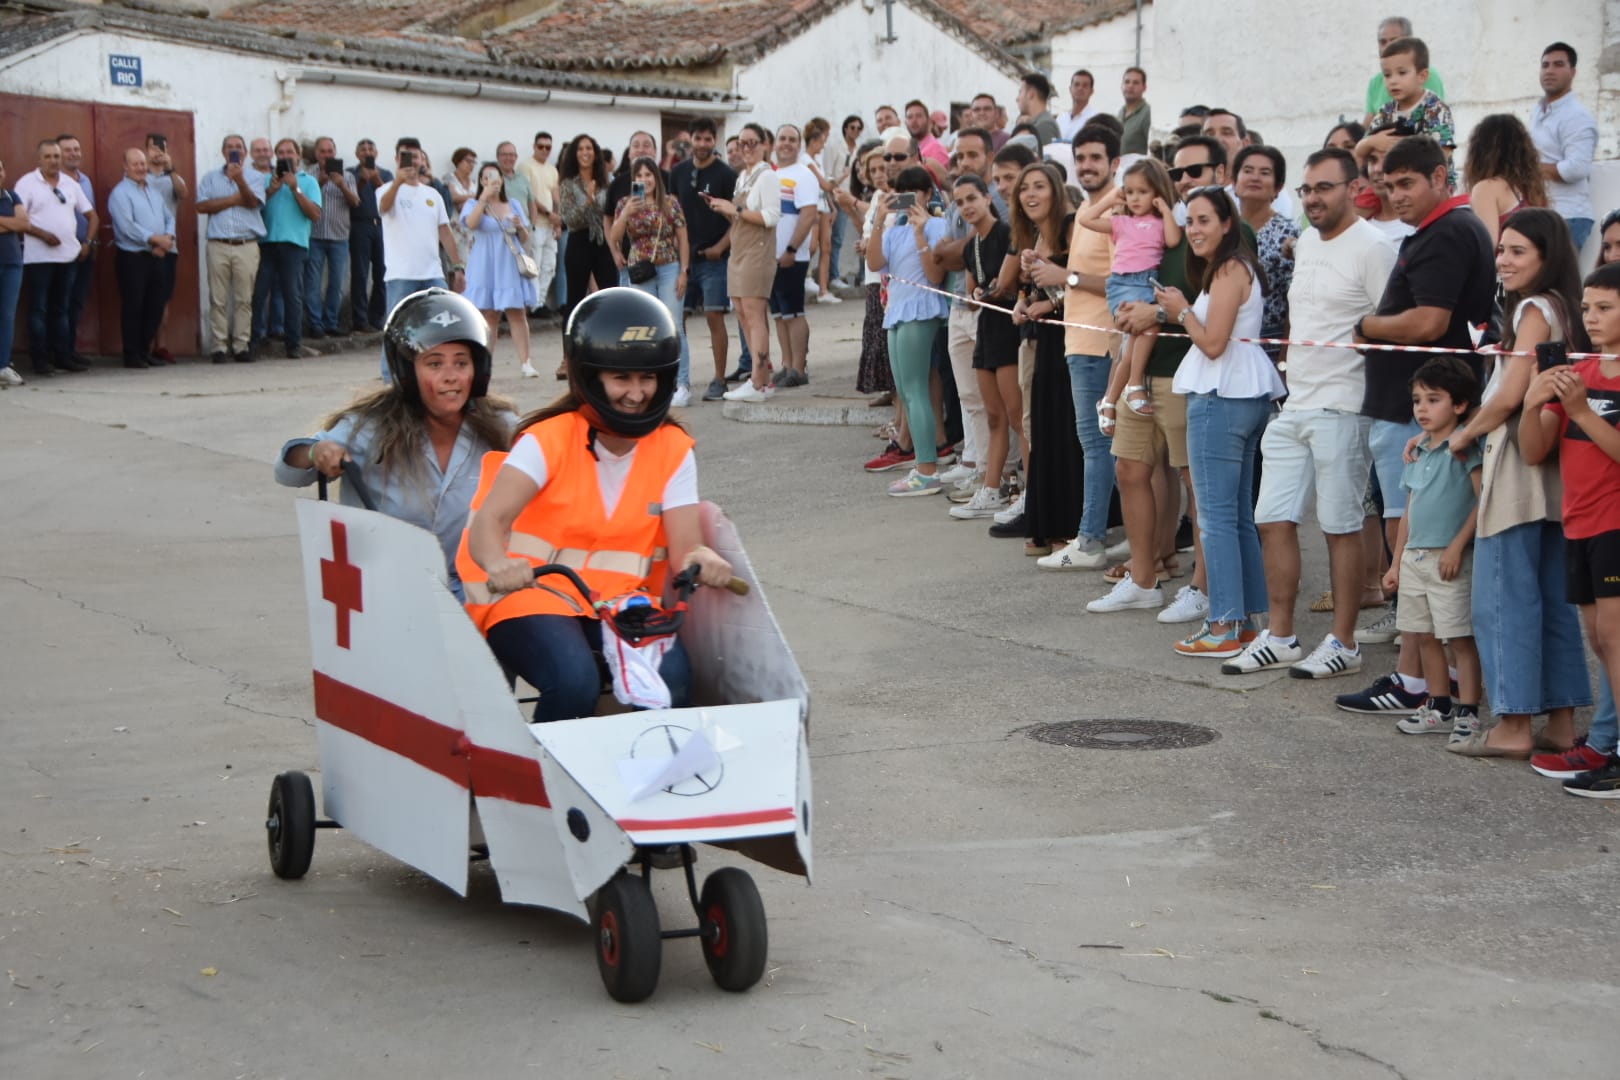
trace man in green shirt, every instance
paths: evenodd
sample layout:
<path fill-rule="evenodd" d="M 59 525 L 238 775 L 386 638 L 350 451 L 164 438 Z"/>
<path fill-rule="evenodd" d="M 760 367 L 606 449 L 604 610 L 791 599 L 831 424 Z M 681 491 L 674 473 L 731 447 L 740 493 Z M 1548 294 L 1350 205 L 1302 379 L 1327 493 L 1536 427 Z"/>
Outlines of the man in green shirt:
<path fill-rule="evenodd" d="M 1151 107 L 1144 97 L 1147 78 L 1145 71 L 1139 67 L 1126 68 L 1122 81 L 1122 94 L 1125 103 L 1117 115 L 1125 127 L 1121 142 L 1121 154 L 1147 154 L 1151 121 Z"/>
<path fill-rule="evenodd" d="M 1377 31 L 1378 53 L 1380 57 L 1387 46 L 1400 38 L 1413 36 L 1412 24 L 1409 19 L 1402 17 L 1389 17 L 1380 23 Z M 1375 115 L 1391 99 L 1381 72 L 1374 75 L 1368 85 L 1366 97 L 1366 112 L 1363 119 L 1364 126 L 1370 126 Z M 1439 72 L 1431 67 L 1424 87 L 1445 101 L 1444 83 Z"/>

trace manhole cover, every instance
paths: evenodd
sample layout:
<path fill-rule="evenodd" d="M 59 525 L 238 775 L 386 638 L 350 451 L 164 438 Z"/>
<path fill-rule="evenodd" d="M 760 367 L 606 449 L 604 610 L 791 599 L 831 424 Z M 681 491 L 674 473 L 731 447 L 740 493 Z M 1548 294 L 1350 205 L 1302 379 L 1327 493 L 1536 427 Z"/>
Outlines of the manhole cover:
<path fill-rule="evenodd" d="M 1055 745 L 1105 750 L 1161 750 L 1194 747 L 1209 743 L 1219 738 L 1219 732 L 1209 728 L 1176 722 L 1126 719 L 1097 719 L 1037 724 L 1025 732 L 1033 740 Z"/>

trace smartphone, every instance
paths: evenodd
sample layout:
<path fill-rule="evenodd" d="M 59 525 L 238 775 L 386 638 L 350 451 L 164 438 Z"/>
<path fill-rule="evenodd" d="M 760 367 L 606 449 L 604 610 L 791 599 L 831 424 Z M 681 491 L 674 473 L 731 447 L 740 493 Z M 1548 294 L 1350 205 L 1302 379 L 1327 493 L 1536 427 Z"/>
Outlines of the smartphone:
<path fill-rule="evenodd" d="M 646 187 L 644 182 L 638 181 L 633 181 L 631 192 L 633 198 L 640 199 L 645 199 L 646 195 Z"/>
<path fill-rule="evenodd" d="M 234 164 L 240 164 L 242 159 L 241 151 L 233 150 L 229 152 L 229 163 Z"/>
<path fill-rule="evenodd" d="M 1569 365 L 1567 345 L 1562 341 L 1537 343 L 1536 350 L 1538 369 L 1544 372 L 1559 366 Z"/>
<path fill-rule="evenodd" d="M 283 159 L 278 159 L 276 163 L 276 173 L 279 175 L 284 175 L 293 171 L 294 166 L 293 162 Z"/>
<path fill-rule="evenodd" d="M 400 168 L 413 168 L 415 165 L 415 154 L 412 150 L 407 149 L 400 151 L 399 160 Z"/>
<path fill-rule="evenodd" d="M 167 143 L 166 136 L 160 135 L 152 135 L 150 138 L 151 143 L 160 150 L 167 152 Z"/>
<path fill-rule="evenodd" d="M 1162 291 L 1165 289 L 1156 277 L 1150 275 L 1147 280 L 1150 287 L 1157 291 Z"/>
<path fill-rule="evenodd" d="M 344 170 L 345 163 L 343 158 L 330 158 L 326 164 L 325 171 L 330 174 L 341 174 Z"/>
<path fill-rule="evenodd" d="M 889 203 L 889 209 L 899 213 L 906 213 L 916 204 L 916 192 L 903 192 L 893 196 Z"/>
<path fill-rule="evenodd" d="M 376 169 L 376 155 L 367 155 L 361 159 L 362 166 L 367 169 Z"/>

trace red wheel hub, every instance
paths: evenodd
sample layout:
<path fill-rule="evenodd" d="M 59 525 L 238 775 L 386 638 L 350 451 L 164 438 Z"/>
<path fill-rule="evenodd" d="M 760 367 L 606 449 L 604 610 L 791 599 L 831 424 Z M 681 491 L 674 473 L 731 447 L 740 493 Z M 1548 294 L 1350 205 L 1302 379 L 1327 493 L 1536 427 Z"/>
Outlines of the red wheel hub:
<path fill-rule="evenodd" d="M 603 960 L 606 964 L 616 967 L 619 961 L 619 943 L 617 939 L 617 922 L 615 914 L 609 910 L 602 913 L 600 924 L 600 938 L 599 945 Z"/>
<path fill-rule="evenodd" d="M 717 958 L 725 957 L 729 944 L 728 926 L 724 909 L 718 904 L 711 904 L 707 913 L 709 919 L 715 928 L 715 935 L 709 950 L 711 954 Z"/>

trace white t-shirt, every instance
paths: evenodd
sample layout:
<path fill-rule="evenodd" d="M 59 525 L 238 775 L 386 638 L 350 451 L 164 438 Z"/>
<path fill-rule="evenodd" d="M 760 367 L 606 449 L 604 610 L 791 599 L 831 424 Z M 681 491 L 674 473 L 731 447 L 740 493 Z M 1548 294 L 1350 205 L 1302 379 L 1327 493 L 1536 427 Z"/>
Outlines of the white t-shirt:
<path fill-rule="evenodd" d="M 800 222 L 802 209 L 816 207 L 821 193 L 818 180 L 807 166 L 801 164 L 779 167 L 775 173 L 780 193 L 781 216 L 777 222 L 777 259 L 785 253 Z M 795 254 L 795 261 L 808 262 L 810 255 L 810 237 L 806 236 Z"/>
<path fill-rule="evenodd" d="M 1101 110 L 1095 105 L 1089 104 L 1082 109 L 1079 117 L 1074 117 L 1070 110 L 1066 109 L 1056 115 L 1061 140 L 1067 143 L 1072 143 L 1073 138 L 1085 125 L 1092 118 L 1100 114 Z"/>
<path fill-rule="evenodd" d="M 399 184 L 392 207 L 381 215 L 386 280 L 430 281 L 444 276 L 439 257 L 439 226 L 450 224 L 439 193 L 432 187 L 419 184 Z"/>
<path fill-rule="evenodd" d="M 609 518 L 614 514 L 623 492 L 636 450 L 634 446 L 623 456 L 615 456 L 597 441 L 595 448 L 597 459 L 597 474 L 604 510 Z M 694 453 L 689 450 L 665 487 L 661 504 L 664 511 L 698 503 L 697 476 Z M 543 490 L 548 481 L 548 469 L 543 450 L 533 433 L 527 433 L 514 445 L 505 464 L 522 472 Z"/>
<path fill-rule="evenodd" d="M 1416 232 L 1414 227 L 1397 218 L 1386 220 L 1371 219 L 1363 219 L 1398 247 L 1402 240 Z"/>
<path fill-rule="evenodd" d="M 20 178 L 14 187 L 19 201 L 28 211 L 31 226 L 54 234 L 61 242 L 53 247 L 33 236 L 23 235 L 23 260 L 25 264 L 68 263 L 77 259 L 81 246 L 77 238 L 77 213 L 89 214 L 93 208 L 79 183 L 65 173 L 59 174 L 56 185 L 45 180 L 38 168 Z"/>
<path fill-rule="evenodd" d="M 1342 234 L 1325 241 L 1316 229 L 1308 229 L 1296 240 L 1294 274 L 1288 295 L 1291 339 L 1317 341 L 1351 341 L 1355 321 L 1375 311 L 1397 257 L 1395 246 L 1367 221 L 1357 218 Z M 1349 349 L 1291 345 L 1287 354 L 1289 396 L 1283 407 L 1288 410 L 1330 409 L 1359 414 L 1365 389 L 1365 359 L 1361 352 Z"/>

